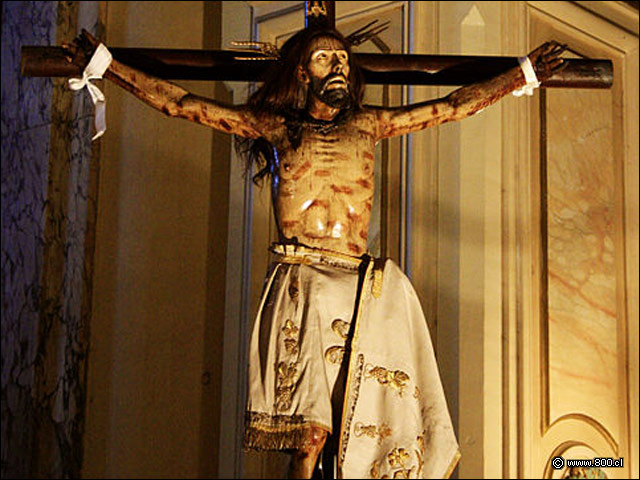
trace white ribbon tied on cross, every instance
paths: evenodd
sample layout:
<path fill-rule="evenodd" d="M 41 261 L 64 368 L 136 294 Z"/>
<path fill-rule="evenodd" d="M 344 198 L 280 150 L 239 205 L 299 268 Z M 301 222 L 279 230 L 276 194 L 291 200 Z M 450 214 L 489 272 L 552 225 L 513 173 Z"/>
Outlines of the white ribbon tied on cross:
<path fill-rule="evenodd" d="M 519 89 L 512 92 L 515 96 L 519 97 L 525 94 L 529 96 L 533 95 L 534 90 L 540 86 L 540 83 L 537 78 L 535 71 L 531 62 L 528 56 L 520 57 L 519 56 L 518 61 L 521 68 L 525 77 L 526 83 L 524 86 Z"/>
<path fill-rule="evenodd" d="M 112 60 L 112 56 L 104 44 L 100 43 L 88 64 L 85 68 L 82 78 L 73 78 L 68 80 L 70 89 L 75 90 L 80 90 L 85 87 L 87 88 L 95 107 L 95 121 L 96 133 L 91 139 L 94 140 L 102 136 L 106 129 L 105 108 L 106 101 L 103 93 L 89 80 L 101 79 L 104 73 L 109 66 Z"/>

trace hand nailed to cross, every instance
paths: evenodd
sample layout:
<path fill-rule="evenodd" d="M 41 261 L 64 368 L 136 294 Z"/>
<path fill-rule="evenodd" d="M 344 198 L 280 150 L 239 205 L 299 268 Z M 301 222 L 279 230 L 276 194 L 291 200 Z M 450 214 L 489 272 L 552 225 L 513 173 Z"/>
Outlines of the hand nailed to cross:
<path fill-rule="evenodd" d="M 567 67 L 568 63 L 560 56 L 566 49 L 568 45 L 560 44 L 554 41 L 550 41 L 545 43 L 531 52 L 528 56 L 534 68 L 538 80 L 542 83 L 553 75 L 561 71 Z"/>

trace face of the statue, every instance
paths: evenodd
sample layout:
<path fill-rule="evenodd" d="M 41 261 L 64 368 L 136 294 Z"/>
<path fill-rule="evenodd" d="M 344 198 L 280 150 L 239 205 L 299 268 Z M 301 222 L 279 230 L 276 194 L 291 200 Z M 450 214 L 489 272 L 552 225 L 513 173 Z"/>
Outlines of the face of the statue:
<path fill-rule="evenodd" d="M 310 90 L 317 98 L 331 107 L 343 109 L 349 107 L 352 101 L 349 91 L 349 74 L 350 70 L 348 54 L 341 42 L 332 37 L 321 37 L 313 41 L 311 49 L 311 54 L 305 70 Z"/>

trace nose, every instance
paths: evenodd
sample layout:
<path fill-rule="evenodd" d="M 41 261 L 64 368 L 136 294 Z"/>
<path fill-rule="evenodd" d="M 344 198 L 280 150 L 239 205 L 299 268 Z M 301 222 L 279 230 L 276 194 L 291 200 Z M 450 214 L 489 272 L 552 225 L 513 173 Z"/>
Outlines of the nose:
<path fill-rule="evenodd" d="M 331 65 L 331 69 L 332 73 L 341 73 L 343 68 L 343 65 L 336 54 L 333 54 L 332 59 Z"/>

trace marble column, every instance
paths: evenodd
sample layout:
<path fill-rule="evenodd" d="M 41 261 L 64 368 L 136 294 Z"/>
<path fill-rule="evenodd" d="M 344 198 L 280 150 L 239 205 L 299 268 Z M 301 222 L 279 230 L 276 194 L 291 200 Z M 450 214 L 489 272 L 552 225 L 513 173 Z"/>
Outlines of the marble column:
<path fill-rule="evenodd" d="M 78 477 L 81 462 L 86 382 L 85 368 L 88 346 L 95 211 L 98 146 L 91 144 L 93 107 L 85 92 L 75 93 L 68 90 L 64 79 L 28 78 L 20 76 L 20 49 L 22 45 L 54 45 L 73 39 L 81 27 L 99 34 L 103 31 L 99 19 L 100 2 L 71 2 L 38 1 L 34 2 L 2 2 L 2 369 L 2 477 Z"/>

